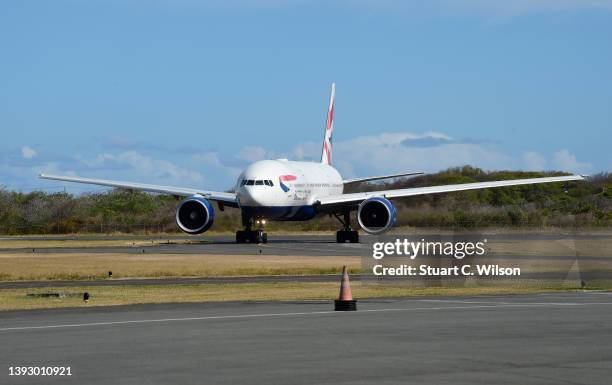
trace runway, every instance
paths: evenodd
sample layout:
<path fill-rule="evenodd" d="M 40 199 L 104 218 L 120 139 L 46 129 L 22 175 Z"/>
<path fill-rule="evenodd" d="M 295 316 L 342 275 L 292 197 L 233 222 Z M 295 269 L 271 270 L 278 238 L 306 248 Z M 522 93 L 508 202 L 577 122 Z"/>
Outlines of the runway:
<path fill-rule="evenodd" d="M 387 234 L 376 236 L 360 234 L 361 244 L 337 244 L 334 235 L 309 234 L 305 235 L 278 235 L 270 234 L 268 244 L 236 244 L 233 236 L 222 235 L 195 237 L 177 236 L 163 237 L 123 236 L 25 237 L 0 237 L 0 253 L 70 253 L 85 254 L 89 253 L 174 254 L 254 255 L 259 254 L 285 256 L 366 256 L 371 254 L 373 242 L 393 242 L 398 238 L 408 238 L 416 241 L 422 236 L 412 235 Z M 576 240 L 579 244 L 591 241 L 607 244 L 612 241 L 612 234 L 545 234 L 531 233 L 521 234 L 509 233 L 507 234 L 489 234 L 481 237 L 487 238 L 489 243 L 516 241 L 537 240 L 546 241 L 563 240 L 567 241 Z M 49 240 L 84 241 L 106 240 L 111 241 L 125 241 L 125 245 L 72 247 L 38 247 L 37 242 Z M 26 240 L 30 242 L 29 247 L 2 248 L 2 240 Z M 607 250 L 602 246 L 600 255 L 584 255 L 583 258 L 609 258 L 606 254 Z M 455 240 L 464 240 L 482 236 L 477 234 L 466 235 L 458 233 Z M 575 259 L 575 255 L 561 255 L 554 258 Z M 526 254 L 525 256 L 513 256 L 513 258 L 533 258 Z M 453 235 L 444 235 L 446 240 L 452 240 Z M 427 240 L 436 240 L 435 236 L 427 236 Z M 151 241 L 151 245 L 143 244 L 143 241 Z"/>
<path fill-rule="evenodd" d="M 14 236 L 6 235 L 0 236 L 0 241 L 17 240 L 41 241 L 50 240 L 88 240 L 92 241 L 101 240 L 123 240 L 128 241 L 133 240 L 168 239 L 172 241 L 183 240 L 192 240 L 228 242 L 232 242 L 236 239 L 233 234 L 221 235 L 217 234 L 213 235 L 207 233 L 194 236 L 181 234 L 147 235 L 128 234 L 124 235 L 90 234 L 86 235 L 18 235 Z M 564 239 L 570 236 L 574 238 L 584 240 L 609 239 L 611 234 L 607 231 L 593 232 L 578 231 L 570 229 L 560 232 L 532 231 L 488 232 L 484 228 L 481 232 L 473 231 L 471 232 L 485 234 L 492 239 L 501 240 L 553 240 Z M 327 241 L 331 242 L 335 240 L 335 233 L 331 230 L 329 234 L 313 233 L 281 233 L 269 232 L 272 241 L 289 241 L 307 238 L 313 241 Z M 432 229 L 425 228 L 422 233 L 387 233 L 388 236 L 414 236 L 438 234 L 465 234 L 466 230 L 454 232 L 450 229 L 436 231 Z M 360 235 L 366 235 L 362 231 Z"/>
<path fill-rule="evenodd" d="M 0 384 L 46 383 L 103 384 L 288 384 L 489 384 L 493 383 L 516 384 L 609 384 L 612 373 L 612 294 L 600 292 L 509 296 L 487 296 L 452 298 L 421 298 L 360 301 L 358 313 L 333 312 L 331 302 L 285 302 L 140 305 L 102 308 L 0 312 L 0 357 L 4 357 Z M 8 376 L 7 369 L 11 366 L 45 365 L 71 366 L 72 377 L 18 378 Z"/>
<path fill-rule="evenodd" d="M 307 235 L 282 235 L 266 244 L 236 244 L 233 236 L 181 237 L 157 238 L 133 238 L 115 237 L 102 238 L 106 240 L 125 240 L 126 246 L 61 247 L 37 247 L 35 239 L 31 239 L 31 246 L 19 248 L 2 248 L 0 242 L 0 253 L 142 253 L 167 254 L 192 254 L 243 255 L 264 254 L 284 256 L 293 256 L 297 255 L 318 256 L 341 255 L 349 256 L 360 255 L 371 248 L 370 243 L 352 244 L 336 244 L 335 236 Z M 151 240 L 151 245 L 142 245 L 143 240 Z M 95 240 L 91 238 L 83 239 L 79 238 L 75 240 Z M 130 240 L 134 241 L 134 245 L 129 245 Z M 50 240 L 48 238 L 38 239 L 39 240 Z"/>

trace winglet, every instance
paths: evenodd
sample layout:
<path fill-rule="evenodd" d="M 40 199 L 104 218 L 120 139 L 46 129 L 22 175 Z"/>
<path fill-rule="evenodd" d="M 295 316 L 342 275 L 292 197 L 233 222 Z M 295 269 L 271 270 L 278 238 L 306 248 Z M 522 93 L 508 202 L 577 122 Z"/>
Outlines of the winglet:
<path fill-rule="evenodd" d="M 321 163 L 323 164 L 332 165 L 332 143 L 333 121 L 334 108 L 335 90 L 335 83 L 332 83 L 331 88 L 331 94 L 330 101 L 327 114 L 326 126 L 323 144 L 322 147 Z"/>

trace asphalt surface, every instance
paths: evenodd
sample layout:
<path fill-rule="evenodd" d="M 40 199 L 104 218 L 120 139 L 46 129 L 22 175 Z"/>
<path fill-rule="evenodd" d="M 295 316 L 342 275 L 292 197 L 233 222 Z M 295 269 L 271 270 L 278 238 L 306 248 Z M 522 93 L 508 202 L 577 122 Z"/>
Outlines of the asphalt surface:
<path fill-rule="evenodd" d="M 262 254 L 284 256 L 365 256 L 371 254 L 373 242 L 393 242 L 398 238 L 418 240 L 420 236 L 410 235 L 387 234 L 379 236 L 360 235 L 361 244 L 339 244 L 335 242 L 335 235 L 275 235 L 271 232 L 268 244 L 236 244 L 233 236 L 212 236 L 192 237 L 178 236 L 170 237 L 112 236 L 106 237 L 96 236 L 74 237 L 0 237 L 0 253 L 118 253 L 189 254 L 241 255 Z M 452 240 L 487 239 L 489 243 L 499 242 L 529 240 L 575 240 L 579 244 L 593 240 L 601 242 L 612 241 L 612 234 L 540 234 L 536 233 L 516 234 L 492 234 L 482 235 L 475 233 L 468 235 L 458 233 L 454 235 L 440 235 L 442 240 Z M 36 242 L 46 240 L 109 240 L 126 241 L 126 246 L 62 247 L 38 247 Z M 27 240 L 32 243 L 27 247 L 15 248 L 2 248 L 2 240 L 16 240 L 14 239 Z M 584 258 L 609 258 L 604 254 L 610 250 L 602 250 L 602 255 L 585 255 Z M 429 241 L 436 241 L 435 235 L 422 235 Z M 558 256 L 558 258 L 574 259 L 575 255 Z M 151 245 L 136 244 L 150 239 Z M 526 256 L 513 256 L 513 258 L 533 258 L 527 254 Z"/>
<path fill-rule="evenodd" d="M 139 240 L 159 239 L 166 240 L 200 240 L 203 242 L 231 242 L 236 238 L 232 235 L 211 235 L 206 234 L 193 236 L 181 234 L 166 234 L 162 236 L 148 235 L 109 235 L 103 234 L 81 235 L 32 235 L 0 236 L 0 242 L 4 240 L 27 240 L 34 241 L 57 240 Z M 530 231 L 519 231 L 503 233 L 501 232 L 490 233 L 482 232 L 492 239 L 501 240 L 525 240 L 544 239 L 553 240 L 564 239 L 571 237 L 584 240 L 595 239 L 610 239 L 611 234 L 607 231 L 595 232 L 573 231 L 569 229 L 562 232 Z M 311 242 L 315 242 L 319 241 L 330 242 L 335 240 L 335 234 L 330 231 L 329 234 L 278 234 L 273 232 L 269 232 L 269 236 L 271 240 L 290 242 L 306 238 Z M 473 231 L 464 231 L 440 230 L 439 234 L 462 234 L 471 233 L 480 234 L 479 232 Z M 394 232 L 393 234 L 385 233 L 387 237 L 408 236 L 417 236 L 421 235 L 417 233 L 403 234 Z M 422 235 L 430 235 L 437 232 L 425 229 Z M 363 236 L 364 234 L 361 230 L 359 235 Z"/>
<path fill-rule="evenodd" d="M 492 296 L 359 301 L 357 312 L 333 312 L 331 302 L 286 302 L 138 305 L 121 307 L 0 312 L 0 383 L 5 384 L 276 384 L 546 384 L 609 384 L 612 376 L 612 294 L 594 292 L 512 296 Z M 32 366 L 70 366 L 73 375 L 69 377 L 8 377 L 8 366 Z"/>
<path fill-rule="evenodd" d="M 232 237 L 218 237 L 199 240 L 194 238 L 187 243 L 179 243 L 175 240 L 153 240 L 150 245 L 137 245 L 134 241 L 134 245 L 116 246 L 70 247 L 37 247 L 34 240 L 30 247 L 16 248 L 2 248 L 0 243 L 0 253 L 78 253 L 82 254 L 93 253 L 123 253 L 184 254 L 246 255 L 263 254 L 286 256 L 328 256 L 332 255 L 351 256 L 358 255 L 372 249 L 370 243 L 350 244 L 337 244 L 333 237 L 304 236 L 293 236 L 288 238 L 278 239 L 265 244 L 236 244 Z"/>
<path fill-rule="evenodd" d="M 234 236 L 208 236 L 194 237 L 178 236 L 164 237 L 118 236 L 100 237 L 96 236 L 74 237 L 0 237 L 0 253 L 137 253 L 184 254 L 249 255 L 262 253 L 276 255 L 299 255 L 318 256 L 341 255 L 360 255 L 360 250 L 364 251 L 371 247 L 368 243 L 339 245 L 335 241 L 335 236 L 329 235 L 279 235 L 266 244 L 236 244 Z M 62 247 L 37 247 L 37 242 L 48 240 L 77 240 L 81 241 L 104 240 L 125 241 L 126 246 Z M 32 244 L 27 247 L 17 248 L 2 248 L 2 240 L 27 240 Z M 151 241 L 151 245 L 142 245 L 143 241 Z M 134 245 L 129 245 L 131 240 Z"/>

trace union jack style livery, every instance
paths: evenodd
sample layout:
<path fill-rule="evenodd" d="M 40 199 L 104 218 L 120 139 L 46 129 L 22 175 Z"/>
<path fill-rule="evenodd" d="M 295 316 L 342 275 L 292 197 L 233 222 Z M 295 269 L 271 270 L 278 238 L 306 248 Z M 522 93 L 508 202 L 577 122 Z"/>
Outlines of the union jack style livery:
<path fill-rule="evenodd" d="M 281 175 L 279 178 L 279 184 L 281 188 L 284 192 L 288 192 L 290 190 L 289 186 L 282 182 L 289 182 L 294 181 L 298 178 L 294 175 Z"/>
<path fill-rule="evenodd" d="M 324 138 L 321 159 L 321 164 L 332 165 L 332 142 L 333 120 L 334 110 L 335 88 L 335 83 L 332 83 L 331 90 L 331 94 L 329 106 L 327 114 L 325 135 Z"/>

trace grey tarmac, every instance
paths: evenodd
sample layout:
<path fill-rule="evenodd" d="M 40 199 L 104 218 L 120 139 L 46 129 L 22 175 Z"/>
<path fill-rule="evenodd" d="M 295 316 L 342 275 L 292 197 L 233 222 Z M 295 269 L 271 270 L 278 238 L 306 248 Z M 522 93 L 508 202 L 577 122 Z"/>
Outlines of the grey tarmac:
<path fill-rule="evenodd" d="M 334 312 L 332 303 L 327 301 L 269 302 L 241 302 L 186 304 L 138 305 L 83 309 L 64 309 L 0 312 L 0 355 L 2 363 L 0 378 L 2 384 L 60 383 L 65 384 L 370 384 L 560 384 L 609 384 L 612 372 L 612 294 L 604 292 L 576 292 L 532 295 L 383 299 L 358 301 L 358 312 Z M 8 377 L 9 366 L 71 366 L 72 377 Z"/>

